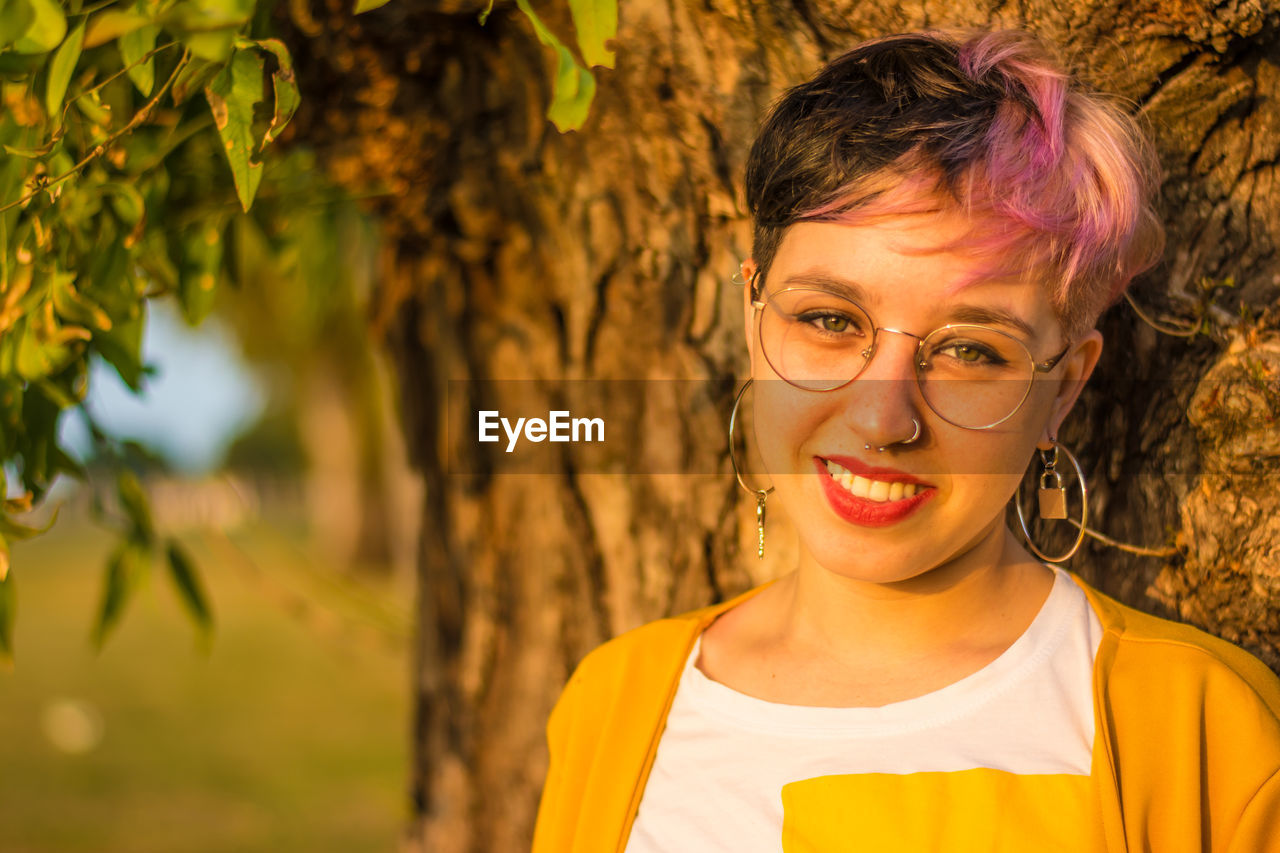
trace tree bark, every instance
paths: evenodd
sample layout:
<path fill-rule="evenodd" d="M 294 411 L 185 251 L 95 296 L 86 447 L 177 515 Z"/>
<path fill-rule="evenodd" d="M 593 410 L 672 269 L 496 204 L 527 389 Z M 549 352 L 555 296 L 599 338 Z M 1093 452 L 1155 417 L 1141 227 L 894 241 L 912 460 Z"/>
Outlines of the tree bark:
<path fill-rule="evenodd" d="M 426 487 L 421 542 L 410 850 L 515 851 L 527 849 L 546 760 L 542 724 L 571 668 L 593 645 L 645 621 L 725 597 L 786 569 L 796 550 L 783 518 L 769 517 L 769 558 L 754 557 L 754 505 L 738 491 L 728 464 L 725 428 L 736 377 L 745 371 L 740 291 L 728 280 L 750 248 L 740 179 L 757 121 L 775 95 L 860 39 L 896 30 L 964 25 L 1028 27 L 1063 47 L 1088 81 L 1133 103 L 1149 118 L 1167 173 L 1163 191 L 1171 240 L 1166 263 L 1137 283 L 1134 300 L 1165 325 L 1203 316 L 1205 332 L 1189 338 L 1163 334 L 1123 304 L 1104 318 L 1105 361 L 1062 437 L 1087 467 L 1093 526 L 1124 542 L 1179 549 L 1171 558 L 1140 556 L 1093 542 L 1071 565 L 1099 587 L 1137 606 L 1191 620 L 1280 664 L 1280 530 L 1276 478 L 1280 457 L 1280 313 L 1267 310 L 1278 290 L 1280 119 L 1280 14 L 1272 3 L 1157 0 L 1145 3 L 898 3 L 881 0 L 719 0 L 621 1 L 616 70 L 596 72 L 599 90 L 585 129 L 561 136 L 546 121 L 551 62 L 514 6 L 500 2 L 482 27 L 479 1 L 396 2 L 354 19 L 330 0 L 327 14 L 293 12 L 291 42 L 306 96 L 296 138 L 322 146 L 331 175 L 353 188 L 386 190 L 373 203 L 392 238 L 384 263 L 379 320 L 398 368 L 407 442 Z M 660 393 L 640 395 L 623 425 L 631 474 L 609 474 L 612 450 L 585 458 L 575 448 L 547 456 L 541 476 L 505 476 L 467 442 L 460 401 L 497 409 L 557 408 L 582 380 L 690 380 L 709 390 L 711 406 Z M 534 4 L 551 27 L 573 44 L 566 4 Z"/>

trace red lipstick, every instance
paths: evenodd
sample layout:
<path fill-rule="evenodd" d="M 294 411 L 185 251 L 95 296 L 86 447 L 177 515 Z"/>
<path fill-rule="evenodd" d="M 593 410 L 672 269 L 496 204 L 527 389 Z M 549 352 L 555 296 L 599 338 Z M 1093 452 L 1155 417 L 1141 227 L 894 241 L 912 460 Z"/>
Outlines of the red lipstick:
<path fill-rule="evenodd" d="M 870 466 L 852 457 L 834 456 L 814 457 L 820 462 L 828 460 L 846 469 L 855 475 L 890 483 L 895 482 L 912 483 L 923 486 L 929 486 L 926 482 L 904 472 L 889 468 Z"/>
<path fill-rule="evenodd" d="M 866 527 L 884 527 L 900 522 L 916 512 L 935 495 L 936 490 L 923 481 L 903 472 L 892 469 L 869 466 L 849 457 L 832 456 L 826 458 L 856 475 L 885 482 L 913 483 L 923 488 L 911 497 L 881 502 L 855 496 L 834 480 L 827 468 L 825 458 L 814 457 L 823 491 L 830 507 L 841 518 L 850 523 Z"/>

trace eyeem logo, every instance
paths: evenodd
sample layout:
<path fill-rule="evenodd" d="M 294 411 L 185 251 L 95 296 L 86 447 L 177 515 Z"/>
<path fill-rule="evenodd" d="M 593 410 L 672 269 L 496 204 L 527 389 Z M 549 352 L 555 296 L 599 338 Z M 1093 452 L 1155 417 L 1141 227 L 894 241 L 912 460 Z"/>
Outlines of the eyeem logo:
<path fill-rule="evenodd" d="M 501 441 L 497 431 L 500 424 L 508 440 L 505 452 L 512 453 L 522 434 L 526 440 L 537 443 L 546 440 L 553 442 L 595 442 L 604 440 L 604 422 L 602 418 L 572 418 L 569 411 L 550 411 L 547 420 L 539 418 L 517 418 L 514 424 L 495 410 L 483 410 L 478 412 L 478 441 L 491 443 Z"/>

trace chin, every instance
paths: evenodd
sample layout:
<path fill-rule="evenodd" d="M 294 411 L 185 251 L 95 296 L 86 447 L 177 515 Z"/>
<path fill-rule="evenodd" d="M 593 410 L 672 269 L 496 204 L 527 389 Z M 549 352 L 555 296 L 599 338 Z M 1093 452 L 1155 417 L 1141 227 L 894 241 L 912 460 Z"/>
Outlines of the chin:
<path fill-rule="evenodd" d="M 807 561 L 832 574 L 864 583 L 895 584 L 915 580 L 943 568 L 959 568 L 971 563 L 975 568 L 986 563 L 985 555 L 993 551 L 992 560 L 998 559 L 1006 530 L 1001 513 L 967 539 L 954 530 L 949 534 L 934 521 L 924 529 L 887 536 L 885 529 L 864 529 L 855 527 L 834 531 L 798 530 L 801 547 Z M 957 540 L 964 542 L 958 549 L 953 545 Z"/>

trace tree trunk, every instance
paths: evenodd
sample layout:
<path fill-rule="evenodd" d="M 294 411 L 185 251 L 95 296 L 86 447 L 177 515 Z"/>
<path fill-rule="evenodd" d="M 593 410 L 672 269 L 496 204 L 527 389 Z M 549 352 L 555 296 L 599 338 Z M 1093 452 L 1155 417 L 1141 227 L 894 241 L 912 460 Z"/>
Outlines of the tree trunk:
<path fill-rule="evenodd" d="M 434 852 L 527 850 L 546 758 L 541 727 L 574 663 L 599 642 L 652 618 L 711 602 L 786 569 L 796 550 L 783 518 L 769 517 L 769 558 L 755 560 L 753 504 L 736 486 L 728 465 L 725 425 L 735 383 L 745 367 L 740 290 L 728 280 L 750 248 L 741 187 L 744 160 L 759 117 L 779 92 L 858 40 L 889 31 L 955 25 L 1025 25 L 1064 47 L 1088 80 L 1141 106 L 1149 118 L 1168 172 L 1164 193 L 1171 238 L 1166 263 L 1138 284 L 1134 299 L 1150 315 L 1205 319 L 1203 333 L 1191 338 L 1162 334 L 1123 305 L 1104 318 L 1105 362 L 1063 435 L 1090 475 L 1092 526 L 1124 542 L 1179 547 L 1172 557 L 1152 558 L 1093 543 L 1071 563 L 1084 577 L 1131 604 L 1191 620 L 1280 664 L 1280 526 L 1276 482 L 1280 391 L 1280 315 L 1264 311 L 1277 292 L 1280 137 L 1278 11 L 1270 4 L 1184 2 L 987 5 L 799 0 L 621 1 L 617 70 L 598 72 L 599 90 L 585 129 L 561 136 L 545 120 L 552 63 L 512 5 L 500 2 L 482 27 L 479 0 L 398 1 L 353 19 L 332 0 L 325 17 L 291 4 L 297 62 L 306 97 L 297 137 L 323 146 L 331 174 L 350 186 L 386 188 L 375 204 L 392 238 L 382 282 L 380 322 L 398 367 L 408 447 L 426 485 L 421 546 L 410 849 Z M 610 411 L 628 410 L 605 447 L 546 451 L 534 476 L 508 476 L 468 438 L 468 403 L 502 411 L 551 411 L 587 388 Z M 572 44 L 566 4 L 542 2 L 537 11 Z M 642 395 L 579 380 L 649 380 Z M 683 396 L 656 380 L 687 380 L 702 393 Z"/>

